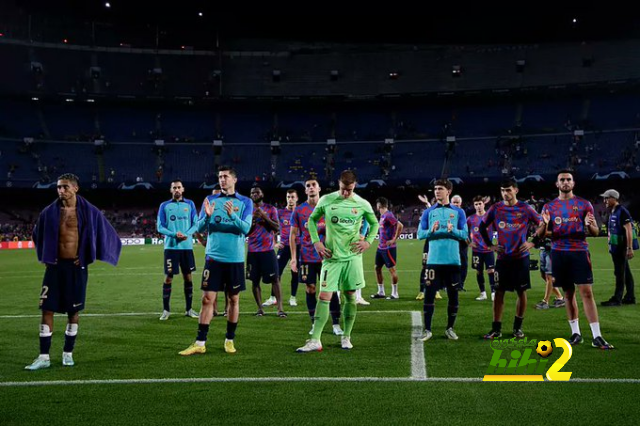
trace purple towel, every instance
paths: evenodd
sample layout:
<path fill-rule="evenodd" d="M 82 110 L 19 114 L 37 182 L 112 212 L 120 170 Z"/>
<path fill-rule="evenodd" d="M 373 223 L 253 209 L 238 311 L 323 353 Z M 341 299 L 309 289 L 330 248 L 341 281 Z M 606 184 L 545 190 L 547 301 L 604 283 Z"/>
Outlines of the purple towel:
<path fill-rule="evenodd" d="M 79 244 L 78 253 L 80 264 L 86 266 L 92 263 L 97 259 L 116 266 L 119 259 L 122 246 L 121 241 L 115 230 L 98 208 L 94 206 L 81 196 L 76 196 L 79 233 Z M 36 248 L 38 260 L 46 264 L 56 264 L 58 260 L 58 244 L 60 224 L 60 216 L 61 202 L 56 200 L 42 211 L 33 232 L 33 238 Z"/>

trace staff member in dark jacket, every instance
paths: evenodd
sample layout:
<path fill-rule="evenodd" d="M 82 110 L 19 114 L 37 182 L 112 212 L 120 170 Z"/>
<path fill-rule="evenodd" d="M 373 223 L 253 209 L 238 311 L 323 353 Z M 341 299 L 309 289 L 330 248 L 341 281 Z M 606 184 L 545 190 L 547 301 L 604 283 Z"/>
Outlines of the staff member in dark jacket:
<path fill-rule="evenodd" d="M 601 194 L 607 207 L 611 212 L 608 223 L 609 251 L 613 260 L 615 277 L 615 293 L 608 301 L 602 302 L 602 306 L 619 306 L 622 304 L 635 304 L 636 302 L 634 291 L 634 281 L 632 273 L 629 266 L 629 259 L 633 258 L 633 221 L 629 212 L 626 208 L 619 204 L 619 199 L 620 195 L 618 191 L 611 189 Z M 622 296 L 626 286 L 626 296 Z"/>

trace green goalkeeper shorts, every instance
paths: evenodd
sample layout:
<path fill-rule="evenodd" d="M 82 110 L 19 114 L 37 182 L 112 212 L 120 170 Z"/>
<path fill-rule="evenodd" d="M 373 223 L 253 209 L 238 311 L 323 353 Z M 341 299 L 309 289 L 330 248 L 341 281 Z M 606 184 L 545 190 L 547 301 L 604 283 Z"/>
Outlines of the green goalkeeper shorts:
<path fill-rule="evenodd" d="M 320 284 L 320 292 L 350 291 L 354 291 L 365 287 L 365 283 L 362 256 L 358 255 L 346 261 L 338 261 L 324 260 L 322 264 Z"/>

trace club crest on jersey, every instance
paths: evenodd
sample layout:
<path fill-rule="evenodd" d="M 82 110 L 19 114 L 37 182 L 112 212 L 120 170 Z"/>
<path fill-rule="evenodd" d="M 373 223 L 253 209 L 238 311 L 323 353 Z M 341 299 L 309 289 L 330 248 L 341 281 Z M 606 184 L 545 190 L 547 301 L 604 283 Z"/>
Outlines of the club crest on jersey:
<path fill-rule="evenodd" d="M 506 227 L 506 223 L 504 221 L 500 221 L 498 225 L 499 228 L 501 229 L 505 229 Z"/>
<path fill-rule="evenodd" d="M 354 215 L 358 213 L 358 210 L 355 208 L 354 207 L 351 211 Z"/>
<path fill-rule="evenodd" d="M 563 222 L 562 218 L 561 217 L 557 217 L 554 219 L 554 223 L 557 225 L 561 225 Z"/>
<path fill-rule="evenodd" d="M 451 218 L 449 219 L 454 219 L 455 218 L 455 214 L 453 213 L 451 213 L 449 217 Z"/>
<path fill-rule="evenodd" d="M 239 211 L 239 207 L 235 206 L 234 206 L 233 210 L 234 212 L 238 212 Z"/>
<path fill-rule="evenodd" d="M 575 212 L 579 211 L 579 207 L 578 206 L 574 206 L 573 205 L 572 210 Z"/>
<path fill-rule="evenodd" d="M 290 224 L 289 221 L 290 220 L 285 220 L 287 219 L 283 220 L 283 224 L 287 226 Z"/>
<path fill-rule="evenodd" d="M 521 218 L 522 217 L 522 213 L 516 213 L 516 218 Z"/>

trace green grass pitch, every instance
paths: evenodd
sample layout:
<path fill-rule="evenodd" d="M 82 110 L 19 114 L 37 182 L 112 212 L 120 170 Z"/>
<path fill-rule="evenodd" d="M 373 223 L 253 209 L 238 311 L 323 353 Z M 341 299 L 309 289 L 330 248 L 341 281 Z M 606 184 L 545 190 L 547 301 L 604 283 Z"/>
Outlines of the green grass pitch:
<path fill-rule="evenodd" d="M 294 349 L 304 343 L 310 326 L 301 285 L 296 308 L 287 307 L 288 319 L 277 318 L 274 308 L 267 308 L 267 317 L 253 317 L 256 307 L 249 290 L 241 295 L 241 315 L 236 338 L 237 355 L 227 355 L 223 350 L 225 318 L 213 318 L 206 355 L 183 358 L 176 354 L 194 341 L 198 320 L 183 317 L 184 303 L 181 278 L 174 279 L 171 320 L 161 323 L 162 246 L 124 247 L 119 267 L 98 263 L 90 267 L 86 309 L 81 317 L 73 369 L 60 366 L 65 317 L 55 317 L 51 369 L 33 372 L 22 370 L 37 355 L 39 314 L 37 307 L 43 271 L 32 250 L 0 252 L 0 422 L 2 426 L 25 424 L 64 425 L 80 422 L 96 425 L 134 424 L 149 425 L 203 422 L 210 424 L 352 424 L 357 423 L 414 424 L 438 421 L 450 424 L 506 424 L 521 420 L 532 424 L 553 422 L 557 415 L 569 415 L 572 423 L 591 424 L 595 418 L 621 424 L 636 424 L 640 409 L 636 398 L 640 389 L 640 305 L 598 309 L 603 336 L 618 349 L 606 352 L 590 348 L 591 331 L 581 311 L 580 324 L 586 343 L 577 347 L 563 371 L 573 372 L 570 383 L 507 383 L 459 382 L 451 379 L 482 379 L 493 352 L 481 337 L 491 327 L 491 302 L 475 302 L 478 291 L 474 271 L 470 270 L 461 298 L 456 330 L 460 338 L 456 342 L 445 339 L 446 299 L 437 302 L 433 328 L 434 338 L 423 345 L 427 377 L 438 381 L 412 381 L 412 312 L 422 313 L 422 303 L 416 301 L 422 242 L 409 240 L 399 243 L 400 301 L 374 300 L 370 306 L 359 308 L 350 351 L 341 350 L 338 338 L 325 329 L 323 353 L 297 354 Z M 533 307 L 541 298 L 545 288 L 538 271 L 532 271 L 532 286 L 523 330 L 529 338 L 549 340 L 571 335 L 564 309 L 537 311 Z M 613 292 L 613 265 L 606 251 L 606 239 L 591 239 L 596 301 L 607 300 Z M 365 254 L 367 287 L 363 292 L 367 298 L 375 291 L 374 248 Z M 507 294 L 503 330 L 510 331 L 515 307 L 515 295 Z M 61 381 L 59 385 L 17 387 L 17 382 Z M 156 381 L 152 379 L 187 379 L 228 378 L 233 381 Z M 290 292 L 288 269 L 284 275 L 284 295 L 287 302 Z M 196 249 L 198 271 L 202 268 L 203 249 Z M 631 266 L 636 276 L 640 270 L 640 260 L 633 259 Z M 614 381 L 581 382 L 573 379 L 618 379 Z M 384 273 L 388 293 L 390 288 L 389 274 Z M 333 380 L 305 381 L 318 376 Z M 200 280 L 197 272 L 193 280 L 197 289 Z M 562 351 L 556 350 L 550 358 L 554 361 Z M 198 290 L 193 306 L 199 310 Z M 268 286 L 263 285 L 263 295 L 268 295 Z"/>

